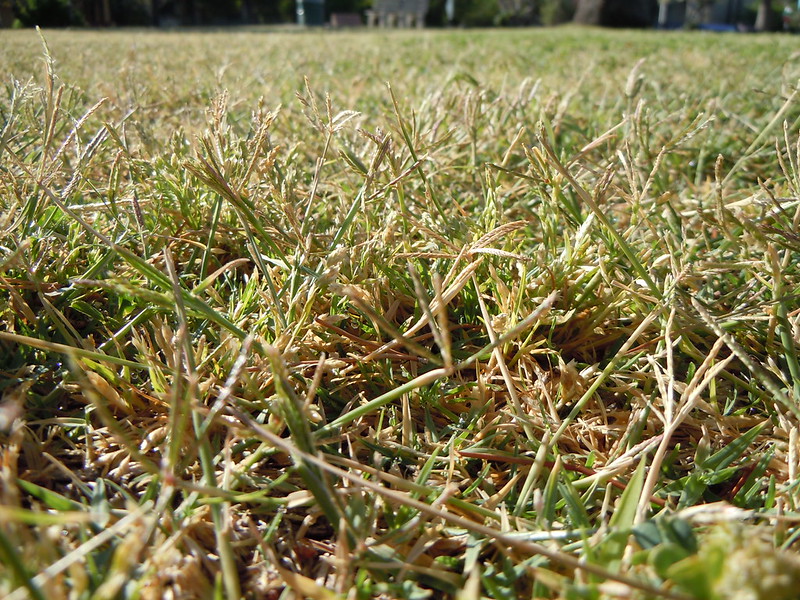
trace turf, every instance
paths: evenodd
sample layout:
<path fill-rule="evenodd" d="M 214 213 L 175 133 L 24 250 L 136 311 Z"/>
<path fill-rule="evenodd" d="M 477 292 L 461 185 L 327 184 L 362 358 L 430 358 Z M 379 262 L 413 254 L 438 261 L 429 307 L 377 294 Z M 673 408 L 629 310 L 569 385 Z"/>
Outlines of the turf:
<path fill-rule="evenodd" d="M 0 595 L 9 598 L 596 598 L 794 598 L 800 563 L 797 550 L 800 389 L 800 200 L 800 64 L 794 37 L 564 29 L 414 32 L 297 32 L 285 29 L 205 32 L 4 32 L 0 42 L 0 539 Z"/>

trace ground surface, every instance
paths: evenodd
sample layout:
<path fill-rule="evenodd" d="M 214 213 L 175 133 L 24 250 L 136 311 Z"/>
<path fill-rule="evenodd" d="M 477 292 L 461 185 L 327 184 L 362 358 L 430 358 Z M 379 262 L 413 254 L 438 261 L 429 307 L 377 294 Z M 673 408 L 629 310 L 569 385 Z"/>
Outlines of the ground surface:
<path fill-rule="evenodd" d="M 45 32 L 5 31 L 0 39 L 0 550 L 0 595 L 11 598 L 235 598 L 612 597 L 793 598 L 800 565 L 797 554 L 800 276 L 800 165 L 797 40 L 793 37 L 639 33 L 565 29 L 438 32 Z"/>

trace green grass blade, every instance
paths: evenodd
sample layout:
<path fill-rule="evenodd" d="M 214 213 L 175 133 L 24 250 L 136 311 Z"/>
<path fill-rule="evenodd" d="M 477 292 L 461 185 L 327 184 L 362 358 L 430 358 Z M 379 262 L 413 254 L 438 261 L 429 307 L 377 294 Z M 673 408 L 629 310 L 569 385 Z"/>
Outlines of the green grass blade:
<path fill-rule="evenodd" d="M 0 529 L 0 555 L 3 564 L 9 568 L 14 577 L 14 583 L 19 586 L 23 586 L 34 600 L 46 600 L 42 590 L 33 581 L 27 572 L 19 555 L 15 547 L 6 536 L 2 529 Z"/>

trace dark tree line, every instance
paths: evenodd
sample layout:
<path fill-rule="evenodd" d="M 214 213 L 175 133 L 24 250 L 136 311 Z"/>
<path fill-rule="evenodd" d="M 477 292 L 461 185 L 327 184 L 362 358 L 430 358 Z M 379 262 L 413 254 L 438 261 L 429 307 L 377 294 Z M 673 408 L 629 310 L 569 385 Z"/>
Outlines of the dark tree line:
<path fill-rule="evenodd" d="M 273 23 L 293 20 L 295 11 L 295 0 L 0 0 L 0 24 L 5 27 L 15 24 L 19 26 L 39 25 L 45 27 L 83 26 L 104 27 L 110 26 L 219 25 Z"/>
<path fill-rule="evenodd" d="M 295 21 L 297 3 L 309 0 L 0 0 L 0 26 L 8 27 L 14 24 L 27 27 L 38 25 L 45 27 L 84 26 L 102 27 L 111 26 L 179 26 L 278 23 Z M 472 26 L 549 24 L 566 21 L 572 17 L 576 0 L 455 0 L 455 18 L 453 23 L 448 22 L 445 9 L 446 0 L 430 0 L 427 21 L 428 26 L 455 24 Z M 359 13 L 371 7 L 374 0 L 323 0 L 327 16 L 333 13 Z"/>
<path fill-rule="evenodd" d="M 0 0 L 0 27 L 41 25 L 47 27 L 82 26 L 102 27 L 115 26 L 182 26 L 254 24 L 294 22 L 298 2 L 320 0 Z M 586 24 L 628 27 L 646 27 L 654 25 L 668 0 L 455 0 L 455 14 L 452 23 L 447 19 L 445 7 L 447 0 L 430 0 L 427 23 L 430 27 L 457 24 L 471 26 L 555 24 L 572 20 Z M 775 10 L 784 0 L 739 0 L 752 14 L 757 29 L 769 29 L 778 23 Z M 327 15 L 337 12 L 362 12 L 373 4 L 373 0 L 323 0 Z M 686 0 L 683 4 L 690 10 L 707 11 L 724 0 Z"/>
<path fill-rule="evenodd" d="M 775 29 L 778 24 L 777 13 L 788 3 L 784 0 L 687 0 L 673 3 L 683 5 L 687 18 L 687 25 L 714 21 L 714 14 L 727 13 L 725 19 L 731 25 L 741 24 L 751 26 L 758 31 L 767 31 Z M 576 0 L 576 9 L 574 19 L 578 23 L 623 27 L 637 27 L 648 26 L 658 20 L 659 12 L 668 8 L 670 0 Z"/>

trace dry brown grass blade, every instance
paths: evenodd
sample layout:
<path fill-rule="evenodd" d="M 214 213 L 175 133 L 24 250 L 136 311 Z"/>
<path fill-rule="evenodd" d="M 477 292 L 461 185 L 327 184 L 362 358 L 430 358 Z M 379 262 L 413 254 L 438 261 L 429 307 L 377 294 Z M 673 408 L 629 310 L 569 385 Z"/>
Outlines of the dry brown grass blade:
<path fill-rule="evenodd" d="M 456 526 L 486 537 L 509 548 L 532 555 L 540 555 L 557 564 L 620 583 L 630 588 L 670 600 L 690 600 L 687 596 L 663 589 L 627 576 L 611 572 L 594 564 L 584 562 L 564 552 L 553 550 L 540 544 L 510 536 L 499 530 L 454 514 L 445 510 L 414 499 L 408 495 L 395 491 L 339 468 L 316 456 L 302 452 L 289 440 L 280 437 L 269 431 L 243 412 L 228 406 L 226 412 L 238 420 L 251 432 L 274 447 L 302 459 L 335 476 L 361 488 L 369 490 L 399 505 L 406 506 L 422 513 L 431 518 L 437 518 Z"/>
<path fill-rule="evenodd" d="M 432 313 L 436 313 L 440 308 L 440 303 L 447 304 L 453 300 L 463 288 L 480 265 L 484 259 L 480 258 L 469 263 L 455 278 L 441 294 L 441 300 L 435 298 L 430 307 Z M 398 340 L 392 340 L 366 355 L 361 361 L 367 362 L 402 343 Z M 429 323 L 428 315 L 423 314 L 418 321 L 403 333 L 405 337 L 412 336 Z"/>
<path fill-rule="evenodd" d="M 726 332 L 709 312 L 697 299 L 692 297 L 691 303 L 702 319 L 741 361 L 783 407 L 790 411 L 796 419 L 800 419 L 800 408 L 796 403 L 796 399 L 789 398 L 773 379 L 771 375 L 748 354 L 741 345 Z"/>
<path fill-rule="evenodd" d="M 149 520 L 153 517 L 148 515 L 153 507 L 152 501 L 147 501 L 132 512 L 84 543 L 37 575 L 33 577 L 33 583 L 41 588 L 46 587 L 49 581 L 80 561 L 115 537 L 124 535 L 134 523 L 140 520 Z M 5 600 L 24 600 L 27 596 L 27 589 L 22 586 L 7 596 Z"/>
<path fill-rule="evenodd" d="M 537 438 L 530 420 L 522 407 L 516 385 L 507 366 L 503 353 L 503 349 L 498 346 L 496 346 L 493 352 L 494 357 L 500 370 L 515 412 L 515 418 L 520 422 L 527 437 L 531 442 Z M 472 279 L 487 333 L 492 344 L 497 344 L 498 337 L 492 325 L 492 320 L 481 294 L 480 286 L 473 273 Z"/>
<path fill-rule="evenodd" d="M 695 407 L 702 393 L 719 374 L 724 371 L 733 359 L 732 355 L 715 363 L 718 353 L 724 345 L 720 339 L 712 348 L 708 355 L 684 391 L 679 402 L 679 409 L 674 418 L 666 423 L 661 440 L 657 448 L 646 479 L 637 512 L 636 522 L 640 523 L 645 520 L 649 503 L 647 499 L 651 496 L 660 477 L 659 473 L 673 436 L 677 430 Z"/>

